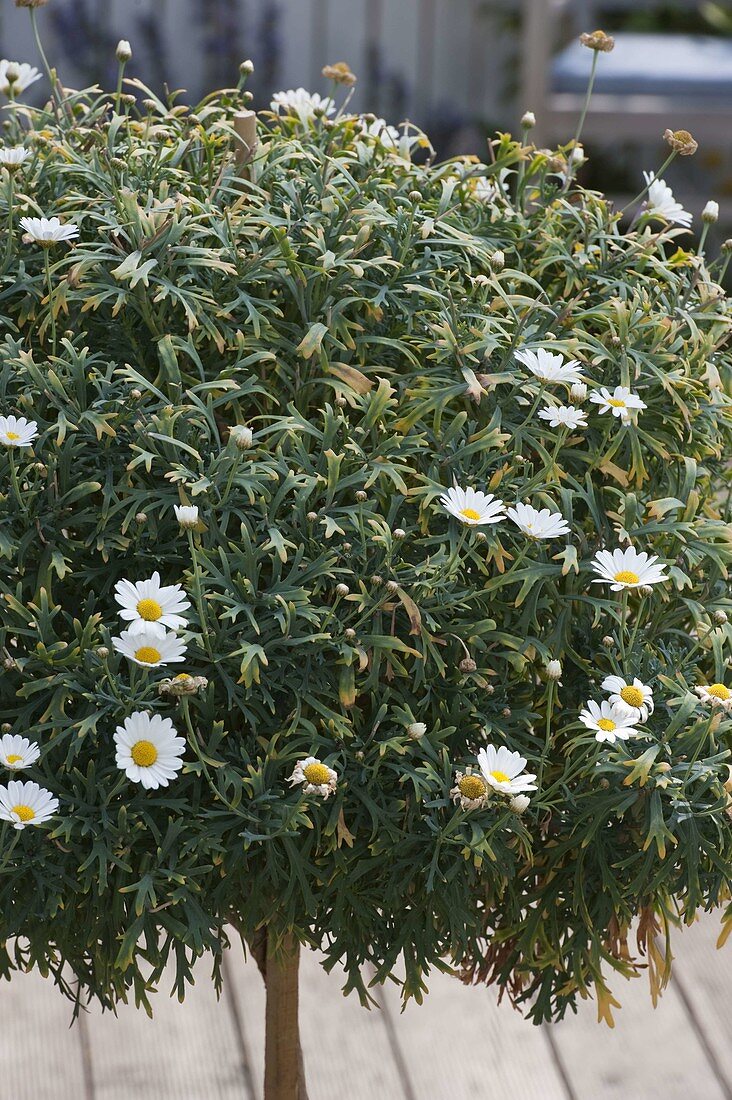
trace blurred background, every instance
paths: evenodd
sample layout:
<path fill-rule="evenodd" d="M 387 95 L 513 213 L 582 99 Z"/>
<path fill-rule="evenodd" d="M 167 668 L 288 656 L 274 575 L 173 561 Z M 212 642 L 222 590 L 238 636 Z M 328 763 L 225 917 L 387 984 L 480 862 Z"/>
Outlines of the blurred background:
<path fill-rule="evenodd" d="M 183 89 L 182 98 L 192 103 L 214 87 L 237 84 L 239 62 L 250 57 L 257 67 L 249 85 L 257 107 L 267 106 L 274 90 L 302 86 L 312 91 L 328 90 L 320 71 L 325 63 L 346 60 L 359 78 L 352 103 L 355 109 L 374 112 L 395 123 L 408 118 L 427 129 L 440 155 L 470 152 L 485 155 L 485 137 L 499 129 L 513 129 L 526 108 L 537 113 L 537 145 L 570 140 L 583 100 L 592 54 L 576 44 L 579 32 L 601 27 L 618 38 L 615 51 L 600 56 L 595 96 L 584 137 L 591 156 L 582 181 L 617 196 L 638 194 L 642 169 L 658 167 L 665 153 L 660 141 L 664 128 L 688 128 L 701 143 L 698 156 L 676 160 L 668 179 L 686 205 L 697 213 L 710 197 L 723 207 L 718 236 L 725 235 L 732 219 L 732 6 L 724 0 L 430 0 L 53 0 L 38 13 L 43 36 L 63 83 L 75 88 L 97 82 L 113 87 L 116 75 L 115 46 L 120 37 L 130 40 L 134 53 L 128 72 L 155 88 Z M 27 12 L 6 0 L 0 12 L 0 55 L 12 60 L 37 62 Z"/>

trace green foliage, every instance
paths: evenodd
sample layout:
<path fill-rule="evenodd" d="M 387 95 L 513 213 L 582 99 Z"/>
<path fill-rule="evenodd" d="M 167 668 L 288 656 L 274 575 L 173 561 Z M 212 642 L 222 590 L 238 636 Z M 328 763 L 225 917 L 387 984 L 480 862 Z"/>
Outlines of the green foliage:
<path fill-rule="evenodd" d="M 556 1017 L 593 985 L 605 1012 L 602 969 L 634 970 L 623 949 L 629 921 L 641 914 L 643 933 L 728 898 L 727 712 L 703 707 L 693 686 L 724 679 L 732 629 L 723 621 L 732 548 L 723 489 L 730 435 L 730 306 L 704 259 L 676 246 L 680 231 L 643 216 L 626 232 L 602 196 L 562 183 L 561 162 L 501 136 L 489 167 L 467 160 L 420 164 L 346 114 L 307 125 L 291 116 L 260 121 L 260 145 L 248 181 L 237 178 L 232 121 L 241 93 L 213 95 L 193 110 L 159 102 L 144 88 L 142 109 L 95 92 L 72 93 L 58 106 L 16 114 L 32 158 L 1 186 L 0 215 L 10 228 L 1 278 L 0 414 L 25 415 L 39 424 L 33 450 L 0 448 L 1 720 L 42 745 L 41 760 L 26 774 L 59 797 L 59 812 L 45 827 L 3 832 L 0 940 L 16 939 L 1 968 L 70 969 L 86 995 L 110 1004 L 131 994 L 142 1004 L 172 958 L 181 997 L 195 959 L 210 951 L 218 964 L 230 922 L 250 941 L 263 923 L 325 947 L 364 999 L 366 961 L 382 980 L 402 961 L 406 995 L 421 996 L 430 966 L 451 964 L 504 986 L 540 1019 Z M 115 652 L 111 639 L 120 632 L 115 582 L 148 578 L 155 569 L 191 596 L 185 670 L 209 683 L 180 699 L 158 688 L 178 668 L 144 671 Z M 523 344 L 578 359 L 590 387 L 628 385 L 648 407 L 627 425 L 586 403 L 587 430 L 557 431 L 535 415 L 540 403 L 567 402 L 566 385 L 543 387 L 514 356 Z M 187 740 L 184 768 L 167 788 L 145 791 L 116 768 L 113 731 L 136 710 L 168 715 Z M 509 520 L 484 529 L 461 527 L 438 502 L 453 481 L 563 513 L 572 534 L 531 543 Z M 465 810 L 450 798 L 456 775 L 486 742 L 521 751 L 540 784 L 523 816 L 501 795 Z M 600 745 L 577 718 L 610 672 L 651 683 L 657 706 L 639 739 Z M 669 565 L 670 582 L 623 598 L 592 582 L 591 556 L 625 536 Z M 44 250 L 23 240 L 18 217 L 43 215 L 79 224 L 79 241 Z M 312 754 L 337 771 L 337 789 L 328 801 L 287 784 L 296 762 Z M 174 517 L 174 504 L 197 504 L 201 523 L 187 536 Z M 505 170 L 510 194 L 485 197 L 475 183 Z M 235 423 L 253 428 L 253 446 L 241 451 L 227 435 Z M 545 676 L 548 660 L 562 661 L 561 684 Z"/>

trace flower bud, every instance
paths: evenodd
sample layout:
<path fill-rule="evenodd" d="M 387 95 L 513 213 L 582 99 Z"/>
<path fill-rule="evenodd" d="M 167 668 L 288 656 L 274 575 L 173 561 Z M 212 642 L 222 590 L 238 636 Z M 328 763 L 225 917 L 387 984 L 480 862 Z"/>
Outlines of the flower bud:
<path fill-rule="evenodd" d="M 581 383 L 575 383 L 571 386 L 570 395 L 572 402 L 581 403 L 585 401 L 587 397 L 587 384 L 579 382 Z"/>
<path fill-rule="evenodd" d="M 718 625 L 723 625 L 728 621 L 728 617 L 726 612 L 722 609 L 718 609 L 713 612 L 713 618 L 714 622 Z"/>
<path fill-rule="evenodd" d="M 411 202 L 418 203 L 422 200 L 422 196 L 421 192 L 414 190 L 410 191 L 408 196 Z"/>
<path fill-rule="evenodd" d="M 460 662 L 458 667 L 461 673 L 467 674 L 475 672 L 477 667 L 476 662 L 470 657 L 465 657 Z"/>
<path fill-rule="evenodd" d="M 309 522 L 315 522 L 318 518 L 318 513 L 313 511 L 308 512 L 306 517 Z"/>
<path fill-rule="evenodd" d="M 605 636 L 602 640 L 602 645 L 606 648 L 613 648 L 615 644 L 614 639 L 610 636 Z"/>
<path fill-rule="evenodd" d="M 10 723 L 5 722 L 0 726 L 0 730 L 3 734 L 7 733 L 11 731 L 12 727 Z"/>
<path fill-rule="evenodd" d="M 702 212 L 702 221 L 708 224 L 713 224 L 719 219 L 719 203 L 713 200 L 709 200 L 706 204 Z"/>
<path fill-rule="evenodd" d="M 12 61 L 7 64 L 5 75 L 8 84 L 12 84 L 19 80 L 20 76 L 20 67 L 18 63 Z"/>
<path fill-rule="evenodd" d="M 253 438 L 253 433 L 251 428 L 238 424 L 231 427 L 229 434 L 229 440 L 233 443 L 237 450 L 242 451 L 248 450 L 252 446 Z"/>
<path fill-rule="evenodd" d="M 106 660 L 110 655 L 110 651 L 108 647 L 104 646 L 98 646 L 95 651 L 96 655 L 102 660 Z"/>
<path fill-rule="evenodd" d="M 501 712 L 502 716 L 506 718 L 510 717 L 512 712 L 510 708 L 509 707 L 505 707 Z"/>
<path fill-rule="evenodd" d="M 357 501 L 362 502 L 366 501 L 367 497 L 367 493 L 362 490 L 358 490 L 355 495 Z"/>
<path fill-rule="evenodd" d="M 562 669 L 561 662 L 556 659 L 551 659 L 546 665 L 546 674 L 549 679 L 554 680 L 559 680 L 562 674 Z"/>
<path fill-rule="evenodd" d="M 386 585 L 387 591 L 392 594 L 398 593 L 399 586 L 397 582 L 393 580 L 389 580 Z"/>
<path fill-rule="evenodd" d="M 132 50 L 129 41 L 122 39 L 118 42 L 116 49 L 116 59 L 122 64 L 128 62 L 132 56 Z"/>
<path fill-rule="evenodd" d="M 371 578 L 371 583 L 375 586 L 381 586 L 383 583 L 383 577 L 377 574 L 373 574 Z"/>
<path fill-rule="evenodd" d="M 732 252 L 732 238 L 724 240 L 721 246 L 721 251 L 724 253 Z"/>
<path fill-rule="evenodd" d="M 393 532 L 393 538 L 400 540 L 406 538 L 406 531 L 401 528 L 396 528 Z"/>
<path fill-rule="evenodd" d="M 356 636 L 356 631 L 352 628 L 349 627 L 344 631 L 344 635 L 347 640 L 353 640 Z"/>
<path fill-rule="evenodd" d="M 421 722 L 414 722 L 407 726 L 407 733 L 411 740 L 419 740 L 424 736 L 427 730 L 426 724 Z"/>
<path fill-rule="evenodd" d="M 208 687 L 208 678 L 201 676 L 193 676 L 187 673 L 181 673 L 171 678 L 162 680 L 158 685 L 158 694 L 176 697 L 191 696 Z"/>
<path fill-rule="evenodd" d="M 343 597 L 347 596 L 349 593 L 349 587 L 343 583 L 339 583 L 335 590 L 338 596 Z"/>
<path fill-rule="evenodd" d="M 199 518 L 199 511 L 197 506 L 176 505 L 174 508 L 177 520 L 182 530 L 192 530 L 197 526 Z"/>
<path fill-rule="evenodd" d="M 251 75 L 254 71 L 254 64 L 249 58 L 240 64 L 239 69 L 241 76 L 247 76 Z"/>
<path fill-rule="evenodd" d="M 48 0 L 15 0 L 16 7 L 35 8 L 47 5 Z"/>
<path fill-rule="evenodd" d="M 505 255 L 503 251 L 497 250 L 490 256 L 490 266 L 493 271 L 500 272 L 505 267 Z"/>
<path fill-rule="evenodd" d="M 653 594 L 653 590 L 652 586 L 648 585 L 642 585 L 639 590 L 641 595 L 646 598 L 651 596 Z"/>
<path fill-rule="evenodd" d="M 146 513 L 142 512 L 138 512 L 135 516 L 135 521 L 138 525 L 142 526 L 146 523 L 148 518 Z"/>
<path fill-rule="evenodd" d="M 521 118 L 521 126 L 527 130 L 534 128 L 536 124 L 536 119 L 535 114 L 531 111 L 526 111 Z"/>
<path fill-rule="evenodd" d="M 530 798 L 524 794 L 519 794 L 512 797 L 509 804 L 512 811 L 519 815 L 524 813 L 530 804 Z"/>

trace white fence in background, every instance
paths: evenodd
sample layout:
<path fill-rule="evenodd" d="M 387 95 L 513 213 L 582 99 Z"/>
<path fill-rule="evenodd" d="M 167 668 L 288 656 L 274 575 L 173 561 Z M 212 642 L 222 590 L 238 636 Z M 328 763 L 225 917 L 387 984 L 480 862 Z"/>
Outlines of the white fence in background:
<path fill-rule="evenodd" d="M 238 61 L 251 56 L 257 68 L 253 89 L 262 103 L 276 89 L 302 85 L 312 90 L 323 90 L 322 65 L 345 59 L 359 78 L 354 105 L 389 116 L 392 121 L 407 117 L 423 123 L 441 119 L 444 129 L 481 118 L 496 119 L 501 81 L 500 67 L 507 43 L 498 26 L 502 5 L 493 0 L 55 0 L 37 11 L 43 39 L 64 83 L 71 86 L 115 79 L 114 47 L 119 37 L 131 40 L 137 74 L 159 88 L 165 79 L 171 87 L 187 88 L 194 98 L 205 89 L 236 82 Z M 3 0 L 0 15 L 0 54 L 7 58 L 35 61 L 37 54 L 29 26 L 28 12 Z"/>

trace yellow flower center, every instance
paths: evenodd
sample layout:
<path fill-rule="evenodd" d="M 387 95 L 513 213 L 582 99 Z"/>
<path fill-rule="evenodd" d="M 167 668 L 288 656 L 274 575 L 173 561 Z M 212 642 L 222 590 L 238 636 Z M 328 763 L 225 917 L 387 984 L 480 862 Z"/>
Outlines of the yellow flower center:
<path fill-rule="evenodd" d="M 20 439 L 20 435 L 18 433 L 11 431 L 6 431 L 6 438 L 11 441 L 16 441 Z"/>
<path fill-rule="evenodd" d="M 9 754 L 6 759 L 8 764 L 14 764 L 19 762 L 23 759 L 22 755 L 18 754 Z"/>
<path fill-rule="evenodd" d="M 158 752 L 154 744 L 147 740 L 139 740 L 132 746 L 131 753 L 132 758 L 135 764 L 141 767 L 150 767 L 155 763 L 158 757 Z"/>
<path fill-rule="evenodd" d="M 610 719 L 606 718 L 600 718 L 597 724 L 600 729 L 605 732 L 609 732 L 613 731 L 616 727 L 616 723 Z"/>
<path fill-rule="evenodd" d="M 726 702 L 730 697 L 730 690 L 724 685 L 720 683 L 716 683 L 709 686 L 707 690 L 709 695 Z"/>
<path fill-rule="evenodd" d="M 156 621 L 163 615 L 163 610 L 160 604 L 154 599 L 146 598 L 140 600 L 137 604 L 137 611 L 141 618 L 146 621 Z"/>
<path fill-rule="evenodd" d="M 620 691 L 620 696 L 623 701 L 631 707 L 638 708 L 642 706 L 644 699 L 643 692 L 639 689 L 633 686 L 626 686 Z"/>
<path fill-rule="evenodd" d="M 630 570 L 622 570 L 614 575 L 614 580 L 619 583 L 629 585 L 638 584 L 640 579 L 637 573 Z"/>
<path fill-rule="evenodd" d="M 23 822 L 28 822 L 33 820 L 36 815 L 34 810 L 29 806 L 22 803 L 12 807 L 12 812 Z"/>
<path fill-rule="evenodd" d="M 143 646 L 135 651 L 135 659 L 140 663 L 153 665 L 158 663 L 161 658 L 161 654 L 155 647 L 149 646 Z"/>
<path fill-rule="evenodd" d="M 506 783 L 510 782 L 510 778 L 507 774 L 499 770 L 495 770 L 490 773 L 495 780 L 499 782 Z"/>
<path fill-rule="evenodd" d="M 466 519 L 476 521 L 480 519 L 480 513 L 475 510 L 471 508 L 466 508 L 460 511 L 460 515 Z"/>
<path fill-rule="evenodd" d="M 326 766 L 319 762 L 315 762 L 307 765 L 302 771 L 308 783 L 318 786 L 329 783 L 330 777 L 330 771 Z"/>
<path fill-rule="evenodd" d="M 174 681 L 186 681 L 192 679 L 191 675 L 185 672 L 178 674 L 174 676 Z"/>
<path fill-rule="evenodd" d="M 608 404 L 613 407 L 620 408 L 626 408 L 626 403 L 624 400 L 612 398 L 608 398 Z"/>
<path fill-rule="evenodd" d="M 479 776 L 471 775 L 466 775 L 458 781 L 458 787 L 462 795 L 471 800 L 475 800 L 480 798 L 485 795 L 487 788 L 486 783 Z"/>

